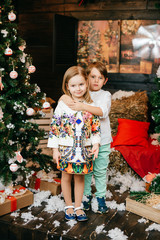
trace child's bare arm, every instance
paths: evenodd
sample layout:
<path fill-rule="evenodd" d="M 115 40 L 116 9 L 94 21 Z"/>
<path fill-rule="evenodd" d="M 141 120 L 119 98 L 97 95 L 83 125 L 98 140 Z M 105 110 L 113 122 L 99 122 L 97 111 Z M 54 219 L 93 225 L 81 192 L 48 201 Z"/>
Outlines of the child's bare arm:
<path fill-rule="evenodd" d="M 99 107 L 92 106 L 81 102 L 75 101 L 69 96 L 65 95 L 61 95 L 63 96 L 59 99 L 61 100 L 69 107 L 73 110 L 76 111 L 86 111 L 98 116 L 103 116 L 103 113 L 101 108 Z"/>
<path fill-rule="evenodd" d="M 79 104 L 81 107 L 81 111 L 86 111 L 92 113 L 93 115 L 102 116 L 103 116 L 103 113 L 101 108 L 99 107 L 93 106 L 83 103 Z"/>

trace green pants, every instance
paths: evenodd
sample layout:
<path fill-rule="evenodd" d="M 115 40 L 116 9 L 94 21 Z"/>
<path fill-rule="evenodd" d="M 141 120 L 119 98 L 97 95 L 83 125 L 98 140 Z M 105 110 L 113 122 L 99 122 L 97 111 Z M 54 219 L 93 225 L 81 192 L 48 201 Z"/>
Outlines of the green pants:
<path fill-rule="evenodd" d="M 102 145 L 99 149 L 99 151 L 98 158 L 93 161 L 93 172 L 85 175 L 85 180 L 84 195 L 91 195 L 91 186 L 92 176 L 93 174 L 95 178 L 96 194 L 95 192 L 96 197 L 105 197 L 106 193 L 107 181 L 106 177 L 107 173 L 107 169 L 109 162 L 109 155 L 111 151 L 110 146 L 110 144 L 105 144 L 107 145 Z"/>

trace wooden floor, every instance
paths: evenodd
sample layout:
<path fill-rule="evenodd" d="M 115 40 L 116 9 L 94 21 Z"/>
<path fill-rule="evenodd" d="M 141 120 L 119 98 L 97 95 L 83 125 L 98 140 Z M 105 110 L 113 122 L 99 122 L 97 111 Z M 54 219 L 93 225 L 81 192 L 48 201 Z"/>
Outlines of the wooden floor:
<path fill-rule="evenodd" d="M 139 223 L 138 221 L 141 217 L 126 211 L 119 211 L 110 209 L 108 213 L 103 215 L 95 213 L 91 211 L 87 212 L 89 220 L 86 222 L 80 222 L 76 224 L 72 227 L 68 225 L 64 218 L 64 212 L 58 212 L 55 214 L 50 214 L 44 211 L 45 203 L 43 203 L 41 207 L 32 207 L 31 210 L 33 215 L 38 218 L 29 222 L 25 223 L 20 216 L 14 217 L 9 214 L 0 217 L 0 240 L 51 240 L 55 239 L 60 240 L 77 239 L 84 240 L 92 240 L 94 239 L 99 240 L 112 239 L 107 235 L 109 230 L 113 229 L 116 227 L 122 230 L 129 240 L 160 240 L 160 232 L 155 230 L 151 231 L 145 231 L 153 222 L 149 221 L 146 223 Z M 123 203 L 128 195 L 125 191 L 121 196 L 111 188 L 113 194 L 113 198 L 108 200 L 110 201 L 114 199 L 118 204 Z M 106 233 L 101 232 L 98 235 L 95 231 L 96 227 L 101 225 L 105 223 L 105 229 Z M 55 228 L 53 223 L 56 219 L 59 223 L 60 221 L 60 226 Z M 20 213 L 28 212 L 28 208 L 24 208 L 20 210 Z"/>

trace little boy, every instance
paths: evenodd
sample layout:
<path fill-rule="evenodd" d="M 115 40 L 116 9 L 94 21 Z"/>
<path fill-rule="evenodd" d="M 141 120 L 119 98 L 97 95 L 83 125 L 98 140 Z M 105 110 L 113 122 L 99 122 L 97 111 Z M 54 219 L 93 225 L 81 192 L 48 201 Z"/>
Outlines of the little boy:
<path fill-rule="evenodd" d="M 92 196 L 91 191 L 91 186 L 92 176 L 94 173 L 95 180 L 96 192 L 95 194 L 97 199 L 98 205 L 98 210 L 97 212 L 101 213 L 105 213 L 108 209 L 105 202 L 106 197 L 107 181 L 106 177 L 108 164 L 109 164 L 110 144 L 112 140 L 110 124 L 109 115 L 111 104 L 111 94 L 107 91 L 101 90 L 108 80 L 107 75 L 107 71 L 106 67 L 103 63 L 99 62 L 94 62 L 89 65 L 86 71 L 87 73 L 90 92 L 91 97 L 94 102 L 96 107 L 87 105 L 87 104 L 79 102 L 74 102 L 73 100 L 69 99 L 62 95 L 63 100 L 72 110 L 87 111 L 93 114 L 100 116 L 101 128 L 101 142 L 99 150 L 98 158 L 93 161 L 93 173 L 85 175 L 84 202 L 83 200 L 84 210 L 90 210 Z"/>

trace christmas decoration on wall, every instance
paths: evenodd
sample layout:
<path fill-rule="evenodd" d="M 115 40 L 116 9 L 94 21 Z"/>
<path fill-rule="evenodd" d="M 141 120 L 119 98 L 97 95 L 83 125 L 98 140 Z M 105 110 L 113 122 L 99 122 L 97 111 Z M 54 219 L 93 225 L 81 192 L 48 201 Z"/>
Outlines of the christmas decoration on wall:
<path fill-rule="evenodd" d="M 14 21 L 16 20 L 16 16 L 12 0 L 1 0 L 1 10 L 0 19 L 2 23 L 0 26 L 0 46 L 1 50 L 0 59 L 0 182 L 6 186 L 12 183 L 17 184 L 18 179 L 28 179 L 28 176 L 32 169 L 26 165 L 28 160 L 38 164 L 43 169 L 47 169 L 51 159 L 52 158 L 42 153 L 42 149 L 38 147 L 39 142 L 45 135 L 45 131 L 39 128 L 39 125 L 30 120 L 36 118 L 40 117 L 40 113 L 35 113 L 34 108 L 42 109 L 42 101 L 45 95 L 37 85 L 30 82 L 30 76 L 29 71 L 33 73 L 36 69 L 32 64 L 32 59 L 29 54 L 25 54 L 26 42 L 19 35 L 17 25 Z M 31 69 L 28 69 L 29 65 Z"/>
<path fill-rule="evenodd" d="M 97 29 L 96 28 L 93 21 L 82 21 L 79 25 L 78 43 L 77 60 L 78 65 L 80 65 L 85 68 L 90 62 L 99 61 L 104 62 L 104 64 L 106 64 L 106 60 L 104 58 L 102 54 L 103 50 L 102 48 L 101 37 L 100 31 Z"/>
<path fill-rule="evenodd" d="M 159 38 L 160 26 L 159 24 L 153 24 L 155 25 L 144 26 L 140 26 L 136 34 L 136 39 L 135 37 L 132 41 L 133 47 L 135 51 L 135 55 L 144 59 L 150 59 L 159 58 L 160 52 L 160 42 Z M 140 38 L 140 36 L 143 36 L 143 38 Z"/>

